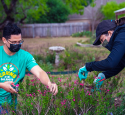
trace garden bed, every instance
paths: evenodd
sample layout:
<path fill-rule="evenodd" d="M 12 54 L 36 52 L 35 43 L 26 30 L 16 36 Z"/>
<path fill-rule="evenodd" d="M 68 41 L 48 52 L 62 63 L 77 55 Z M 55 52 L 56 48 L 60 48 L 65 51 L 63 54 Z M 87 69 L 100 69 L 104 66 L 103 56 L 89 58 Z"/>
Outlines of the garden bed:
<path fill-rule="evenodd" d="M 80 114 L 82 115 L 86 113 L 88 115 L 102 115 L 108 113 L 113 113 L 113 115 L 118 115 L 120 109 L 121 115 L 125 114 L 122 108 L 125 101 L 124 100 L 120 100 L 120 96 L 116 96 L 119 97 L 119 99 L 118 100 L 114 100 L 112 96 L 113 96 L 113 92 L 121 87 L 118 83 L 120 76 L 120 75 L 116 77 L 112 77 L 111 79 L 107 79 L 102 87 L 101 92 L 97 91 L 91 93 L 91 89 L 88 89 L 84 86 L 89 84 L 91 85 L 94 79 L 94 78 L 97 74 L 95 71 L 94 74 L 89 74 L 88 78 L 86 79 L 84 85 L 81 81 L 80 82 L 77 74 L 70 74 L 69 76 L 61 75 L 56 76 L 50 75 L 49 76 L 52 82 L 56 82 L 58 86 L 58 93 L 56 96 L 52 96 L 52 95 L 47 87 L 41 84 L 39 80 L 34 76 L 33 77 L 29 74 L 30 75 L 26 76 L 24 82 L 23 81 L 20 85 L 20 89 L 23 91 L 19 93 L 17 109 L 17 114 L 19 115 L 29 113 L 27 114 L 38 115 L 44 114 L 48 115 L 55 114 L 59 115 L 66 114 L 70 114 L 75 115 Z"/>

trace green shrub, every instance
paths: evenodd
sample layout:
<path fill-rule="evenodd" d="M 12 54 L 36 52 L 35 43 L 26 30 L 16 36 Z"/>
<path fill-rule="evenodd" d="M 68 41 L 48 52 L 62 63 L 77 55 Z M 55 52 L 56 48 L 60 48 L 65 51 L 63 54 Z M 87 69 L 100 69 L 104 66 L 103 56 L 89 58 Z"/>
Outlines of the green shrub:
<path fill-rule="evenodd" d="M 82 31 L 84 32 L 79 32 L 72 34 L 72 37 L 85 37 L 83 36 L 91 37 L 92 36 L 92 32 L 90 31 Z"/>
<path fill-rule="evenodd" d="M 111 112 L 115 115 L 121 115 L 125 114 L 124 108 L 125 104 L 125 101 L 122 97 L 122 104 L 117 107 L 116 107 L 114 102 L 110 100 L 112 100 L 112 96 L 114 91 L 119 92 L 119 90 L 122 86 L 121 87 L 118 83 L 120 80 L 120 76 L 110 78 L 106 80 L 100 89 L 100 91 L 97 91 L 91 92 L 91 89 L 86 89 L 85 84 L 90 84 L 91 86 L 91 82 L 94 78 L 93 75 L 88 76 L 88 78 L 86 79 L 84 84 L 80 82 L 80 81 L 77 75 L 73 81 L 73 75 L 70 75 L 67 79 L 64 75 L 57 78 L 54 76 L 49 76 L 50 80 L 58 84 L 58 94 L 55 96 L 52 95 L 47 87 L 40 83 L 41 82 L 36 79 L 32 79 L 30 82 L 28 76 L 26 79 L 26 85 L 22 82 L 23 83 L 19 83 L 19 94 L 22 100 L 18 102 L 17 109 L 17 113 L 18 115 L 27 113 L 30 114 L 38 114 L 42 115 L 47 114 L 49 115 L 54 114 L 61 115 L 65 114 L 74 115 L 79 114 L 84 115 L 103 115 L 110 114 Z M 62 83 L 63 79 L 66 79 L 66 81 Z M 13 108 L 9 108 L 9 110 L 13 111 Z M 9 107 L 6 104 L 5 108 Z"/>
<path fill-rule="evenodd" d="M 45 63 L 49 63 L 47 62 L 54 64 L 55 64 L 55 52 L 53 53 L 47 52 L 47 54 L 45 58 Z"/>
<path fill-rule="evenodd" d="M 95 58 L 93 54 L 92 53 L 88 53 L 88 55 L 86 50 L 82 51 L 78 50 L 80 49 L 74 48 L 72 46 L 71 50 L 70 48 L 66 48 L 64 52 L 64 54 L 60 54 L 60 60 L 61 62 L 59 68 L 61 67 L 62 69 L 63 65 L 65 70 L 67 69 L 72 70 L 78 70 L 81 65 L 83 66 L 84 63 L 88 62 L 95 61 Z"/>
<path fill-rule="evenodd" d="M 93 35 L 91 31 L 82 31 L 84 32 L 79 32 L 72 34 L 72 37 L 84 37 L 85 36 L 91 38 L 86 42 L 83 43 L 85 44 L 93 44 L 94 40 L 95 41 L 96 36 L 95 31 Z M 81 43 L 83 41 L 78 41 Z"/>

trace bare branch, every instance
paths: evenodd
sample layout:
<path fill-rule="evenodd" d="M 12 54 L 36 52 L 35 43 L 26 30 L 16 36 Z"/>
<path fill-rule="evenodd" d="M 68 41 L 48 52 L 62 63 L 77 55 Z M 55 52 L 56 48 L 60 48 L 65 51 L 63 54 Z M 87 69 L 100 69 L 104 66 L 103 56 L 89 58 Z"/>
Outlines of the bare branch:
<path fill-rule="evenodd" d="M 82 113 L 84 114 L 84 112 L 82 108 L 81 107 L 79 108 L 83 111 L 79 114 L 83 114 Z"/>
<path fill-rule="evenodd" d="M 51 101 L 49 106 L 45 114 L 46 115 L 47 115 L 47 113 L 49 112 L 50 108 L 51 104 L 52 106 L 52 101 Z M 54 99 L 53 98 L 53 95 L 52 95 L 50 100 Z"/>
<path fill-rule="evenodd" d="M 16 5 L 16 2 L 19 0 L 12 0 L 10 6 L 9 10 L 8 11 L 8 15 L 10 12 L 11 14 Z"/>
<path fill-rule="evenodd" d="M 87 113 L 93 106 L 89 106 L 91 107 L 85 112 Z"/>
<path fill-rule="evenodd" d="M 3 6 L 4 10 L 6 14 L 8 13 L 8 9 L 6 4 L 5 4 L 4 0 L 1 0 L 1 2 Z"/>
<path fill-rule="evenodd" d="M 73 110 L 74 110 L 76 115 L 78 115 L 76 110 L 73 108 Z M 68 100 L 69 105 L 71 105 L 71 104 Z"/>
<path fill-rule="evenodd" d="M 15 7 L 16 6 L 16 2 L 19 0 L 12 0 L 10 6 L 10 8 L 8 9 L 6 4 L 5 4 L 4 0 L 1 0 L 1 2 L 3 6 L 4 10 L 7 15 L 10 15 Z"/>
<path fill-rule="evenodd" d="M 31 8 L 31 6 L 30 6 L 26 8 L 25 7 L 25 11 L 23 8 L 22 3 L 20 6 L 23 12 L 24 16 L 19 22 L 19 23 L 23 23 L 23 21 L 27 18 L 26 11 L 27 10 Z"/>
<path fill-rule="evenodd" d="M 19 22 L 19 23 L 23 23 L 23 21 L 28 17 L 24 16 Z"/>

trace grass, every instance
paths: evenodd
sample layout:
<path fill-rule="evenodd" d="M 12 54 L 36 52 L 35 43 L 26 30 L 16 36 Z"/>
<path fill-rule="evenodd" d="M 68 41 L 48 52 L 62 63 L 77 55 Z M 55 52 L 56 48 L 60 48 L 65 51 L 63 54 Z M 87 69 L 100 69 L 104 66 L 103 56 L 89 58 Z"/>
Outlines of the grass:
<path fill-rule="evenodd" d="M 22 45 L 22 49 L 29 51 L 31 54 L 36 53 L 36 54 L 39 53 L 43 53 L 43 51 L 46 51 L 44 50 L 52 46 L 60 46 L 64 47 L 69 46 L 76 44 L 77 41 L 85 39 L 89 39 L 86 37 L 74 37 L 76 38 L 70 37 L 59 37 L 55 38 L 22 38 L 24 39 L 24 43 Z M 3 41 L 1 39 L 0 43 L 0 46 L 3 45 Z"/>

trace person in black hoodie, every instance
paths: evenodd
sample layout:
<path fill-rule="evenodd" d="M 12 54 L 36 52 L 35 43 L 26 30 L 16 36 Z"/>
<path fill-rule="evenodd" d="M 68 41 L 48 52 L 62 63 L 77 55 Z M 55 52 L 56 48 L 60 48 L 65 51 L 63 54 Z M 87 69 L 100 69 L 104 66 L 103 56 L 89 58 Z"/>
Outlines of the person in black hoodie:
<path fill-rule="evenodd" d="M 105 20 L 98 24 L 96 31 L 96 39 L 93 44 L 94 45 L 98 45 L 102 44 L 102 46 L 103 46 L 109 50 L 110 52 L 109 56 L 105 59 L 101 61 L 96 61 L 88 63 L 85 64 L 85 66 L 80 68 L 78 74 L 78 75 L 81 81 L 81 79 L 86 79 L 88 74 L 88 72 L 95 71 L 103 71 L 103 72 L 98 74 L 98 75 L 95 79 L 93 83 L 97 84 L 96 85 L 97 90 L 99 90 L 99 89 L 103 83 L 105 79 L 107 79 L 118 74 L 125 66 L 125 17 L 123 17 L 117 20 Z"/>

